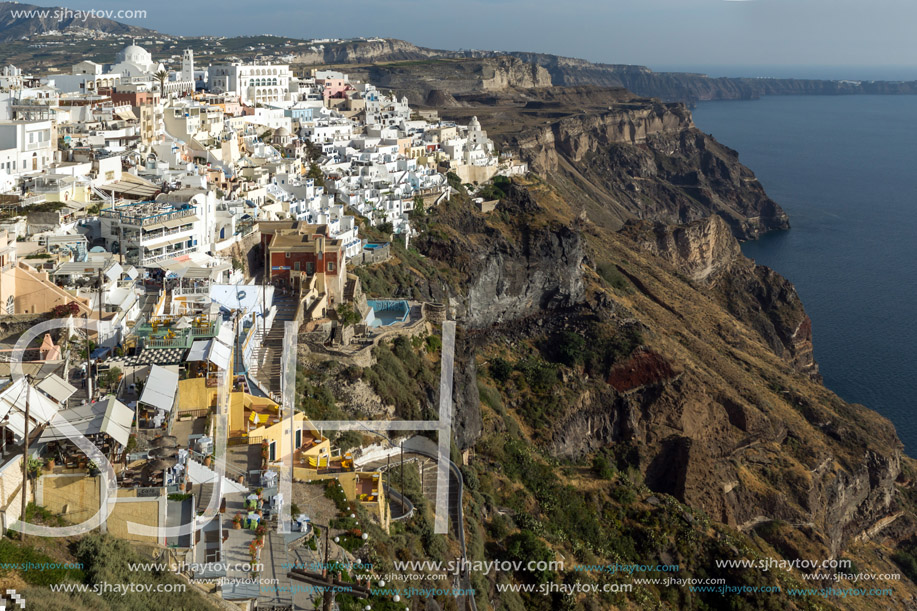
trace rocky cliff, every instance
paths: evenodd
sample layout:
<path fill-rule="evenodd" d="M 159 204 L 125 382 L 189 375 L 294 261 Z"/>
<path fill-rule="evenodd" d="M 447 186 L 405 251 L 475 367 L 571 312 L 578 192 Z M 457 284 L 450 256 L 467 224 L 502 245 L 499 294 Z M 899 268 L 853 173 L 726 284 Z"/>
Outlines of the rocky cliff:
<path fill-rule="evenodd" d="M 765 75 L 750 74 L 743 78 L 713 78 L 704 74 L 680 72 L 656 72 L 644 66 L 593 62 L 582 59 L 532 52 L 506 52 L 479 50 L 455 51 L 419 47 L 403 40 L 389 39 L 368 40 L 326 44 L 299 55 L 296 61 L 305 65 L 387 63 L 386 70 L 402 70 L 398 81 L 403 88 L 417 91 L 418 87 L 411 74 L 422 75 L 427 69 L 421 62 L 433 60 L 448 60 L 453 62 L 491 60 L 509 56 L 539 69 L 538 83 L 563 87 L 590 86 L 625 88 L 639 95 L 687 103 L 709 100 L 739 100 L 754 99 L 767 95 L 844 95 L 873 94 L 884 95 L 917 94 L 917 81 L 865 81 L 769 78 Z M 445 94 L 453 93 L 445 83 Z M 433 83 L 427 89 L 441 89 Z M 506 85 L 513 87 L 511 79 Z M 417 101 L 425 100 L 422 94 Z"/>
<path fill-rule="evenodd" d="M 661 102 L 636 97 L 624 91 L 593 88 L 554 89 L 545 92 L 529 91 L 501 98 L 462 97 L 463 108 L 444 109 L 443 115 L 460 120 L 474 113 L 502 148 L 514 152 L 537 173 L 550 176 L 568 199 L 582 201 L 586 215 L 597 223 L 620 227 L 629 219 L 653 220 L 671 224 L 688 223 L 715 214 L 722 216 L 738 239 L 752 239 L 767 231 L 789 228 L 788 217 L 766 194 L 753 173 L 739 162 L 737 153 L 694 127 L 689 110 L 682 104 Z"/>
<path fill-rule="evenodd" d="M 407 96 L 412 105 L 424 105 L 433 91 L 444 97 L 464 95 L 520 88 L 536 88 L 549 87 L 553 84 L 550 75 L 543 67 L 508 56 L 496 56 L 482 59 L 433 59 L 404 63 L 383 63 L 365 67 L 359 65 L 347 70 L 352 78 L 368 81 L 379 87 L 393 90 L 398 95 Z"/>
<path fill-rule="evenodd" d="M 716 214 L 686 225 L 671 225 L 643 222 L 629 223 L 621 233 L 636 242 L 641 248 L 666 261 L 711 295 L 715 295 L 727 311 L 757 332 L 774 353 L 788 362 L 798 371 L 817 378 L 818 368 L 814 360 L 812 340 L 812 324 L 792 284 L 769 268 L 757 265 L 742 255 L 739 245 L 726 223 Z"/>
<path fill-rule="evenodd" d="M 594 113 L 567 116 L 541 127 L 526 130 L 505 140 L 506 145 L 519 152 L 522 157 L 530 163 L 533 171 L 541 173 L 556 172 L 560 165 L 560 157 L 565 157 L 569 162 L 579 163 L 587 156 L 613 144 L 625 144 L 630 145 L 645 144 L 650 137 L 666 134 L 674 134 L 693 127 L 691 116 L 684 106 L 651 103 L 610 108 Z"/>
<path fill-rule="evenodd" d="M 641 346 L 607 361 L 606 375 L 564 373 L 565 385 L 548 429 L 537 434 L 553 454 L 574 459 L 612 445 L 627 445 L 651 489 L 670 494 L 735 528 L 750 529 L 763 522 L 778 520 L 809 531 L 810 540 L 837 555 L 851 540 L 897 509 L 895 479 L 900 475 L 900 445 L 889 422 L 863 408 L 846 404 L 819 385 L 811 352 L 810 323 L 790 282 L 743 257 L 727 224 L 715 216 L 678 228 L 657 223 L 633 223 L 617 234 L 575 216 L 575 207 L 537 183 L 530 190 L 515 186 L 503 204 L 502 219 L 513 219 L 495 233 L 491 222 L 470 225 L 458 217 L 476 214 L 459 208 L 443 215 L 438 222 L 462 224 L 448 239 L 463 256 L 456 264 L 469 272 L 466 293 L 452 297 L 469 342 L 462 353 L 483 355 L 506 343 L 522 354 L 524 343 L 575 331 L 600 344 L 606 331 L 612 338 L 635 332 L 642 336 Z M 478 402 L 461 401 L 456 415 L 463 443 L 473 447 L 481 416 Z M 610 290 L 587 266 L 616 260 L 630 288 L 623 293 Z M 527 402 L 522 395 L 506 402 L 526 419 Z M 431 257 L 447 254 L 423 239 L 417 246 Z"/>
<path fill-rule="evenodd" d="M 317 44 L 307 51 L 298 53 L 295 57 L 294 63 L 312 65 L 383 62 L 413 60 L 420 60 L 440 56 L 436 51 L 422 48 L 405 41 L 396 39 L 374 39 L 372 40 Z"/>

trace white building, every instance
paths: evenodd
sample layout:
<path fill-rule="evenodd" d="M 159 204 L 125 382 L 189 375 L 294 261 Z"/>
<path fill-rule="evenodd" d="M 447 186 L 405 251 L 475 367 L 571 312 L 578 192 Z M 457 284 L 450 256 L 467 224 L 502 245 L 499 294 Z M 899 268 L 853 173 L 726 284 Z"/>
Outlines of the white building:
<path fill-rule="evenodd" d="M 0 121 L 0 171 L 12 176 L 19 176 L 42 173 L 52 162 L 56 145 L 52 138 L 52 121 Z"/>
<path fill-rule="evenodd" d="M 244 104 L 251 105 L 262 103 L 291 103 L 290 86 L 293 74 L 287 65 L 252 65 L 233 64 L 210 66 L 208 70 L 208 84 L 212 93 L 232 93 L 239 96 Z"/>

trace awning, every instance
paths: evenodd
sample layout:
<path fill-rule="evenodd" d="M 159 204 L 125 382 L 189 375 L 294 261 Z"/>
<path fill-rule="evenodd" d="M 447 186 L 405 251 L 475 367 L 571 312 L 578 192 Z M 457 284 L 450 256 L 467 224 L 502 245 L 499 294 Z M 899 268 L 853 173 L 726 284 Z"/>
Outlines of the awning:
<path fill-rule="evenodd" d="M 199 217 L 193 215 L 175 218 L 165 220 L 144 226 L 144 231 L 154 230 L 160 228 L 165 228 L 170 229 L 193 223 L 199 221 Z"/>
<path fill-rule="evenodd" d="M 129 407 L 118 401 L 114 395 L 109 395 L 107 400 L 108 404 L 104 414 L 101 428 L 101 432 L 106 433 L 122 446 L 126 446 L 128 441 L 134 416 L 134 412 Z M 101 403 L 105 403 L 104 399 Z"/>
<path fill-rule="evenodd" d="M 78 390 L 56 374 L 51 374 L 40 382 L 36 387 L 58 403 L 63 404 Z"/>
<path fill-rule="evenodd" d="M 207 356 L 209 352 L 210 346 L 213 340 L 195 340 L 192 344 L 188 356 L 186 357 L 186 361 L 193 362 L 201 362 L 207 360 Z"/>
<path fill-rule="evenodd" d="M 111 347 L 106 347 L 98 347 L 93 350 L 90 355 L 90 359 L 94 361 L 98 359 L 103 358 L 111 351 Z"/>
<path fill-rule="evenodd" d="M 186 243 L 192 239 L 187 236 L 183 237 L 174 238 L 161 242 L 159 242 L 154 245 L 146 244 L 145 242 L 144 246 L 148 251 L 157 250 L 166 247 L 181 243 Z"/>
<path fill-rule="evenodd" d="M 179 376 L 178 372 L 158 365 L 153 365 L 140 398 L 140 402 L 164 411 L 171 411 L 175 398 Z"/>
<path fill-rule="evenodd" d="M 105 433 L 122 446 L 126 446 L 129 438 L 134 415 L 133 410 L 117 400 L 114 395 L 110 395 L 95 403 L 87 404 L 61 411 L 57 414 L 57 418 L 65 420 L 81 434 L 85 436 Z M 41 442 L 59 441 L 69 439 L 68 434 L 50 426 L 41 436 Z"/>
<path fill-rule="evenodd" d="M 228 347 L 232 346 L 234 342 L 232 326 L 228 323 L 221 324 L 221 326 L 217 335 L 216 339 L 220 342 Z"/>
<path fill-rule="evenodd" d="M 23 438 L 25 431 L 25 409 L 28 402 L 29 410 L 30 430 L 39 425 L 47 423 L 58 413 L 58 405 L 49 398 L 29 385 L 25 378 L 19 378 L 0 393 L 0 420 L 7 418 L 6 428 L 14 433 L 19 439 Z"/>
<path fill-rule="evenodd" d="M 208 355 L 208 360 L 225 371 L 229 370 L 231 358 L 231 348 L 220 342 L 214 340 Z"/>
<path fill-rule="evenodd" d="M 126 106 L 119 106 L 114 108 L 115 114 L 120 118 L 126 120 L 137 120 L 137 118 L 133 112 L 132 107 L 124 105 Z"/>
<path fill-rule="evenodd" d="M 119 278 L 123 271 L 122 265 L 115 263 L 103 274 L 110 280 L 115 280 Z"/>

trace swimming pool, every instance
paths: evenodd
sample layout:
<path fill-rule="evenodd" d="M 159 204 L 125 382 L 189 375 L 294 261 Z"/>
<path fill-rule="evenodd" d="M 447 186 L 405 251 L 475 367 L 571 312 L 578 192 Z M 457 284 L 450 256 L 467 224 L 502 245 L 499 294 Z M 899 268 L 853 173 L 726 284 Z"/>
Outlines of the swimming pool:
<path fill-rule="evenodd" d="M 367 317 L 366 322 L 370 327 L 375 327 L 386 326 L 407 320 L 410 308 L 406 300 L 367 300 L 367 305 L 372 309 Z"/>

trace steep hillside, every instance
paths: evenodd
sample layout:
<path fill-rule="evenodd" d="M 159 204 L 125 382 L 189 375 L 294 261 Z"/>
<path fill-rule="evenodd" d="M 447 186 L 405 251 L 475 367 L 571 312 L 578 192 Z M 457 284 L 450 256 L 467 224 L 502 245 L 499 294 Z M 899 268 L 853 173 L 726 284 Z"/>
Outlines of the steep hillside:
<path fill-rule="evenodd" d="M 726 576 L 729 584 L 790 586 L 802 579 L 799 571 L 730 571 L 714 567 L 715 558 L 845 558 L 861 571 L 899 572 L 890 557 L 897 544 L 915 534 L 913 471 L 890 422 L 864 407 L 845 403 L 821 385 L 811 354 L 810 323 L 791 283 L 743 257 L 726 223 L 714 215 L 683 227 L 637 221 L 620 231 L 593 221 L 548 183 L 532 176 L 513 185 L 492 214 L 479 214 L 463 195 L 426 214 L 415 254 L 396 249 L 396 261 L 360 271 L 375 290 L 391 295 L 412 292 L 450 301 L 462 331 L 458 343 L 461 374 L 456 381 L 456 443 L 475 457 L 467 468 L 470 545 L 481 558 L 513 558 L 515 541 L 565 557 L 567 563 L 677 562 L 683 577 Z M 873 608 L 865 598 L 810 599 L 750 592 L 723 599 L 678 589 L 650 588 L 640 594 L 582 599 L 585 608 L 770 608 Z M 501 608 L 558 609 L 556 600 L 495 592 L 499 579 L 477 577 L 477 586 Z M 917 587 L 907 579 L 889 583 L 897 602 L 917 595 Z M 567 573 L 542 576 L 543 580 L 577 579 Z M 403 264 L 421 255 L 424 268 Z M 621 584 L 622 576 L 598 578 Z M 851 586 L 842 576 L 834 586 Z"/>
<path fill-rule="evenodd" d="M 789 227 L 787 216 L 766 194 L 752 172 L 740 163 L 737 153 L 695 128 L 686 106 L 637 97 L 624 90 L 580 87 L 539 90 L 517 90 L 500 94 L 455 96 L 459 105 L 440 110 L 444 116 L 464 121 L 474 114 L 504 151 L 512 152 L 529 164 L 532 171 L 548 177 L 570 202 L 580 202 L 584 213 L 595 222 L 617 229 L 631 218 L 674 223 L 687 223 L 715 214 L 721 215 L 739 239 L 754 238 L 767 231 Z"/>

